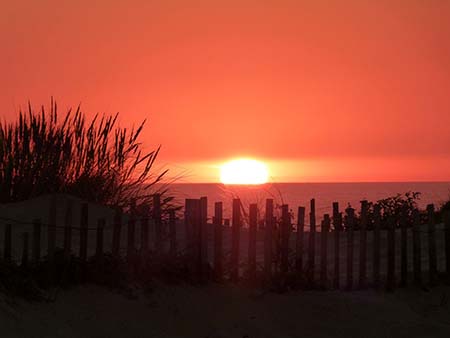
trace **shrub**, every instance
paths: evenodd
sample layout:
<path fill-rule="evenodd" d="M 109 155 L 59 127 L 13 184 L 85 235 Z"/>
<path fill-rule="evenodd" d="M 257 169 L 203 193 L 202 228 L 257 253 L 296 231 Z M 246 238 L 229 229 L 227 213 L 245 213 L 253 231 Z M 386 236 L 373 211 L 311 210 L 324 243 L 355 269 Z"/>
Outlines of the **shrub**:
<path fill-rule="evenodd" d="M 414 219 L 413 213 L 418 207 L 417 202 L 420 198 L 420 192 L 406 192 L 406 193 L 393 196 L 378 200 L 377 202 L 368 202 L 368 218 L 369 222 L 368 227 L 370 230 L 373 226 L 374 216 L 374 207 L 377 203 L 380 208 L 381 223 L 383 228 L 385 227 L 389 218 L 393 217 L 396 221 L 400 220 L 403 214 L 406 218 L 407 224 L 409 226 L 413 225 Z M 361 213 L 356 218 L 355 228 L 359 230 L 361 219 Z M 347 217 L 344 215 L 344 224 L 347 224 Z"/>

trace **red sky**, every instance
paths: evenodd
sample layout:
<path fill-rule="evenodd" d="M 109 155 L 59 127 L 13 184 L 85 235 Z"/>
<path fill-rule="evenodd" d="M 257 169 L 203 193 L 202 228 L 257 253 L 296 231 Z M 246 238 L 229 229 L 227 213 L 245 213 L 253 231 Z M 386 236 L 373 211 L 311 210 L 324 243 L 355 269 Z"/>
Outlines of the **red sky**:
<path fill-rule="evenodd" d="M 365 181 L 450 180 L 450 1 L 439 0 L 371 1 L 299 1 L 211 1 L 162 1 L 24 1 L 16 0 L 3 3 L 0 13 L 0 115 L 11 120 L 29 99 L 37 106 L 48 103 L 53 95 L 62 109 L 81 103 L 85 112 L 121 112 L 123 125 L 149 118 L 144 139 L 147 145 L 163 144 L 160 163 L 172 166 L 172 173 L 185 169 L 186 181 L 217 181 L 217 166 L 226 159 L 241 156 L 255 157 L 268 162 L 275 181 Z"/>

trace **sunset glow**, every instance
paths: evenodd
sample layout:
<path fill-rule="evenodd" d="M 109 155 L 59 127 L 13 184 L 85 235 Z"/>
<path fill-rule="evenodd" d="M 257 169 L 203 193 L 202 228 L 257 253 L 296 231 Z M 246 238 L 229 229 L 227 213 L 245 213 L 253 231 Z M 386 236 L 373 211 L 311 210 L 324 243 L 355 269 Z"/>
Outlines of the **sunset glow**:
<path fill-rule="evenodd" d="M 240 184 L 251 185 L 262 184 L 267 183 L 269 176 L 269 172 L 267 166 L 263 162 L 251 159 L 237 159 L 225 163 L 221 166 L 220 175 L 220 181 L 225 184 Z"/>
<path fill-rule="evenodd" d="M 90 119 L 97 113 L 120 113 L 122 117 L 118 122 L 128 129 L 146 119 L 147 125 L 142 132 L 142 142 L 149 147 L 162 145 L 156 164 L 166 165 L 172 177 L 185 177 L 188 182 L 219 182 L 217 163 L 248 154 L 255 158 L 263 158 L 275 182 L 418 181 L 450 181 L 450 102 L 448 98 L 450 57 L 450 1 L 401 0 L 397 1 L 292 1 L 184 1 L 178 0 L 156 1 L 70 1 L 5 1 L 0 14 L 0 40 L 4 47 L 0 55 L 1 91 L 0 100 L 1 120 L 14 121 L 19 110 L 28 111 L 28 99 L 33 107 L 47 106 L 53 95 L 61 112 L 80 105 Z"/>

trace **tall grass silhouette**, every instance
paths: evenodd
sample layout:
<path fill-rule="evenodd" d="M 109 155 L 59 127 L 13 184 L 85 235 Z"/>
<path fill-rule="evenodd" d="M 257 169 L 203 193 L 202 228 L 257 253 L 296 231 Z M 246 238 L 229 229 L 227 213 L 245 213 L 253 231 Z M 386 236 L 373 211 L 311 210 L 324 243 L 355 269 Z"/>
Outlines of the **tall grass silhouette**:
<path fill-rule="evenodd" d="M 75 111 L 69 110 L 61 119 L 59 115 L 56 103 L 52 98 L 49 111 L 43 107 L 39 110 L 35 110 L 28 103 L 28 112 L 20 111 L 18 118 L 14 123 L 0 122 L 0 203 L 17 202 L 48 193 L 68 193 L 93 202 L 115 207 L 126 207 L 133 201 L 140 203 L 151 203 L 151 195 L 158 191 L 163 195 L 167 193 L 167 185 L 156 185 L 162 181 L 167 170 L 158 171 L 153 167 L 161 147 L 145 152 L 139 139 L 146 121 L 131 129 L 120 127 L 117 122 L 119 115 L 95 115 L 89 123 L 79 106 Z M 162 201 L 167 207 L 172 201 L 172 197 L 164 197 Z"/>

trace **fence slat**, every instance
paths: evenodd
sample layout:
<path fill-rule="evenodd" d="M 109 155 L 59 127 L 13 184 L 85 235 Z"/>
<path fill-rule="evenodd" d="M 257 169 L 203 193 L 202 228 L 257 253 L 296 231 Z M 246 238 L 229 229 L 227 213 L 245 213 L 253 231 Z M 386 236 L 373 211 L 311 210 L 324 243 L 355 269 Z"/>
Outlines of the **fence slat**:
<path fill-rule="evenodd" d="M 354 237 L 354 222 L 355 224 L 354 215 L 354 208 L 346 208 L 347 220 L 347 230 L 346 228 L 347 234 L 347 277 L 346 290 L 352 290 L 353 286 L 353 259 Z"/>
<path fill-rule="evenodd" d="M 208 216 L 208 202 L 207 197 L 201 197 L 200 200 L 200 244 L 201 266 L 201 273 L 202 279 L 206 279 L 205 270 L 208 260 L 208 226 L 207 222 Z"/>
<path fill-rule="evenodd" d="M 41 220 L 39 219 L 34 219 L 33 222 L 33 244 L 32 251 L 34 263 L 37 264 L 39 263 L 41 255 Z"/>
<path fill-rule="evenodd" d="M 342 228 L 342 215 L 339 211 L 339 203 L 334 201 L 333 206 L 333 215 L 334 237 L 334 274 L 333 285 L 334 289 L 340 289 L 340 235 Z"/>
<path fill-rule="evenodd" d="M 135 220 L 134 211 L 131 211 L 131 213 L 130 217 L 128 221 L 127 236 L 127 259 L 128 261 L 132 260 L 135 254 L 135 224 L 136 224 Z"/>
<path fill-rule="evenodd" d="M 7 224 L 5 225 L 4 234 L 4 254 L 3 256 L 5 261 L 11 261 L 12 243 L 12 226 L 11 224 Z"/>
<path fill-rule="evenodd" d="M 201 250 L 201 218 L 200 199 L 192 200 L 190 213 L 191 217 L 192 226 L 193 244 L 193 249 L 192 251 L 193 257 L 194 279 L 200 282 L 202 269 Z"/>
<path fill-rule="evenodd" d="M 222 224 L 223 220 L 223 206 L 222 202 L 215 202 L 214 226 L 214 264 L 215 280 L 219 282 L 223 280 L 223 228 Z"/>
<path fill-rule="evenodd" d="M 407 285 L 407 274 L 408 266 L 407 243 L 407 211 L 405 207 L 402 211 L 400 218 L 401 243 L 401 269 L 400 286 L 402 287 L 406 287 Z"/>
<path fill-rule="evenodd" d="M 300 280 L 303 278 L 303 262 L 304 240 L 304 236 L 305 214 L 305 207 L 298 207 L 297 229 L 296 238 L 296 260 L 295 265 L 297 274 Z"/>
<path fill-rule="evenodd" d="M 446 266 L 446 274 L 449 281 L 450 279 L 450 211 L 447 210 L 444 215 L 445 231 L 445 246 Z"/>
<path fill-rule="evenodd" d="M 270 281 L 272 276 L 272 246 L 273 236 L 272 238 L 273 230 L 273 199 L 266 199 L 265 216 L 265 229 L 264 252 L 264 265 L 266 283 Z"/>
<path fill-rule="evenodd" d="M 421 240 L 420 227 L 421 223 L 419 211 L 416 209 L 413 213 L 414 222 L 413 229 L 413 264 L 414 282 L 416 286 L 421 286 L 422 282 L 421 256 Z"/>
<path fill-rule="evenodd" d="M 64 221 L 64 256 L 65 260 L 69 260 L 70 256 L 71 256 L 72 244 L 72 217 L 73 201 L 69 199 L 67 202 Z"/>
<path fill-rule="evenodd" d="M 200 220 L 200 199 L 186 199 L 185 202 L 186 209 L 185 210 L 185 223 L 187 235 L 187 244 L 186 249 L 191 261 L 191 275 L 194 280 L 198 279 L 201 271 L 200 264 L 200 247 L 199 249 L 200 234 L 199 232 L 200 228 L 199 224 Z"/>
<path fill-rule="evenodd" d="M 171 256 L 175 256 L 177 252 L 177 247 L 176 228 L 176 219 L 175 210 L 170 210 L 169 213 L 169 228 L 170 246 L 169 251 Z"/>
<path fill-rule="evenodd" d="M 291 223 L 290 220 L 289 206 L 285 203 L 282 207 L 282 211 L 281 236 L 281 264 L 280 268 L 282 273 L 285 274 L 288 272 L 289 262 L 289 239 Z"/>
<path fill-rule="evenodd" d="M 254 282 L 256 278 L 256 246 L 257 224 L 257 204 L 250 204 L 249 209 L 249 235 L 248 258 L 248 264 L 249 278 L 251 282 Z"/>
<path fill-rule="evenodd" d="M 56 240 L 56 196 L 52 195 L 50 199 L 49 217 L 48 221 L 47 232 L 47 250 L 48 258 L 50 265 L 54 264 Z"/>
<path fill-rule="evenodd" d="M 142 216 L 140 221 L 141 227 L 141 243 L 140 247 L 141 251 L 141 255 L 144 256 L 148 253 L 149 245 L 149 219 L 146 213 L 143 218 Z"/>
<path fill-rule="evenodd" d="M 87 261 L 87 252 L 88 230 L 88 203 L 82 203 L 81 208 L 80 229 L 80 251 L 79 256 L 82 263 L 86 263 Z"/>
<path fill-rule="evenodd" d="M 192 209 L 192 204 L 193 199 L 185 199 L 184 213 L 184 217 L 185 239 L 185 250 L 188 254 L 192 254 L 193 246 L 192 225 L 192 216 L 190 213 Z"/>
<path fill-rule="evenodd" d="M 154 194 L 153 197 L 153 220 L 155 232 L 155 246 L 154 244 L 155 249 L 158 254 L 162 252 L 163 245 L 162 238 L 162 230 L 161 209 L 161 198 L 160 194 Z"/>
<path fill-rule="evenodd" d="M 379 204 L 374 204 L 374 225 L 373 236 L 374 240 L 373 241 L 373 279 L 374 287 L 378 289 L 381 285 L 380 272 L 381 254 L 380 256 L 381 236 L 381 210 Z"/>
<path fill-rule="evenodd" d="M 360 232 L 360 242 L 359 265 L 359 288 L 362 289 L 366 287 L 367 281 L 367 235 L 368 213 L 368 202 L 364 199 L 361 203 L 361 217 Z"/>
<path fill-rule="evenodd" d="M 315 199 L 311 199 L 310 204 L 310 229 L 309 236 L 308 259 L 308 270 L 309 274 L 308 278 L 310 285 L 314 284 L 315 270 L 315 242 L 316 224 L 315 203 Z"/>
<path fill-rule="evenodd" d="M 114 216 L 113 232 L 112 247 L 112 255 L 117 258 L 121 257 L 120 256 L 121 235 L 122 221 L 122 213 L 120 208 L 116 208 Z"/>
<path fill-rule="evenodd" d="M 104 231 L 105 225 L 106 223 L 104 218 L 99 218 L 101 219 L 98 219 L 97 227 L 96 246 L 96 256 L 98 261 L 101 261 L 103 257 L 104 249 Z"/>
<path fill-rule="evenodd" d="M 320 281 L 320 285 L 323 290 L 327 288 L 327 274 L 328 266 L 327 268 L 328 256 L 328 233 L 330 229 L 330 216 L 327 214 L 325 214 L 321 226 L 321 264 Z"/>
<path fill-rule="evenodd" d="M 240 238 L 241 218 L 240 203 L 240 199 L 233 199 L 232 210 L 232 240 L 231 263 L 231 279 L 233 282 L 237 282 L 239 277 L 239 252 Z"/>
<path fill-rule="evenodd" d="M 394 291 L 396 282 L 395 279 L 395 220 L 392 215 L 388 218 L 387 231 L 387 242 L 388 240 L 387 247 L 387 278 L 386 287 L 388 291 Z"/>
<path fill-rule="evenodd" d="M 429 281 L 431 285 L 435 285 L 437 276 L 437 266 L 436 243 L 435 219 L 434 209 L 434 205 L 430 203 L 427 207 L 428 219 L 428 238 L 429 260 Z"/>
<path fill-rule="evenodd" d="M 29 235 L 26 231 L 24 234 L 23 232 L 23 246 L 22 255 L 21 266 L 26 268 L 28 266 L 29 256 Z"/>

